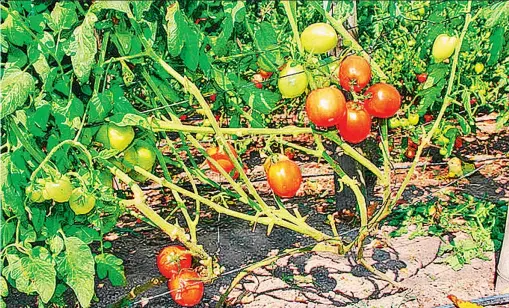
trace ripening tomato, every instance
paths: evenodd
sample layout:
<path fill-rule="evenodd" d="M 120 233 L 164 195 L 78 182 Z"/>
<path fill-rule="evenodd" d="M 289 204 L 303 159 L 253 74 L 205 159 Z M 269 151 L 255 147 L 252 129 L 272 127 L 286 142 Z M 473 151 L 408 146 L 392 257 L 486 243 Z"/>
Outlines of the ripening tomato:
<path fill-rule="evenodd" d="M 337 127 L 342 138 L 346 141 L 352 143 L 358 143 L 366 139 L 369 135 L 371 128 L 371 123 L 372 123 L 370 114 L 362 107 L 364 106 L 351 102 L 347 102 L 347 113 L 345 118 L 339 123 Z"/>
<path fill-rule="evenodd" d="M 400 119 L 396 118 L 391 118 L 389 121 L 389 128 L 393 129 L 397 128 L 401 126 L 401 122 Z"/>
<path fill-rule="evenodd" d="M 427 73 L 420 73 L 422 74 L 417 74 L 416 77 L 418 82 L 420 83 L 424 83 L 426 82 L 428 77 Z"/>
<path fill-rule="evenodd" d="M 428 123 L 432 121 L 433 119 L 433 115 L 429 114 L 425 114 L 423 118 L 424 118 L 425 123 Z"/>
<path fill-rule="evenodd" d="M 289 61 L 281 71 L 279 76 L 278 83 L 278 87 L 281 93 L 284 98 L 292 98 L 300 96 L 306 89 L 308 85 L 308 80 L 306 74 L 302 65 L 298 64 L 294 64 L 293 61 Z"/>
<path fill-rule="evenodd" d="M 214 102 L 216 101 L 217 95 L 216 93 L 213 94 L 209 96 L 209 101 L 213 103 Z"/>
<path fill-rule="evenodd" d="M 463 141 L 461 137 L 459 136 L 457 137 L 456 138 L 454 144 L 454 148 L 457 149 L 461 148 L 463 144 Z"/>
<path fill-rule="evenodd" d="M 432 49 L 432 55 L 436 62 L 441 62 L 448 58 L 453 54 L 455 49 L 458 42 L 458 38 L 453 36 L 451 37 L 446 34 L 439 34 L 435 40 Z"/>
<path fill-rule="evenodd" d="M 282 198 L 290 198 L 294 196 L 300 187 L 302 181 L 302 177 L 301 170 L 295 162 L 288 159 L 282 159 L 277 162 L 273 164 L 269 164 L 266 170 L 268 183 L 271 188 L 275 194 Z"/>
<path fill-rule="evenodd" d="M 232 171 L 235 167 L 229 156 L 225 153 L 224 149 L 219 149 L 219 147 L 212 147 L 208 149 L 207 150 L 207 154 L 213 159 L 228 173 Z M 208 165 L 211 170 L 215 172 L 219 172 L 219 171 L 211 162 L 207 160 Z M 238 155 L 234 148 L 231 144 L 228 144 L 229 147 L 231 151 L 237 159 Z"/>
<path fill-rule="evenodd" d="M 65 175 L 55 181 L 48 181 L 45 183 L 45 187 L 43 192 L 43 196 L 49 198 L 47 199 L 52 199 L 57 202 L 67 202 L 69 199 L 73 190 L 72 184 L 69 178 Z"/>
<path fill-rule="evenodd" d="M 307 96 L 305 107 L 309 120 L 317 126 L 328 127 L 337 125 L 341 119 L 345 117 L 346 113 L 346 101 L 342 92 L 338 89 L 334 87 L 326 87 L 328 88 L 315 89 Z"/>
<path fill-rule="evenodd" d="M 204 285 L 200 278 L 198 273 L 191 269 L 183 269 L 172 279 L 168 281 L 168 286 L 171 296 L 176 303 L 180 305 L 185 307 L 189 307 L 197 305 L 201 300 L 203 296 L 204 290 Z"/>
<path fill-rule="evenodd" d="M 301 42 L 303 47 L 307 52 L 315 54 L 319 54 L 328 52 L 336 46 L 338 41 L 337 33 L 331 25 L 324 23 L 315 23 L 305 28 L 301 35 Z"/>
<path fill-rule="evenodd" d="M 105 148 L 110 148 L 115 149 L 119 151 L 123 151 L 131 143 L 134 138 L 135 133 L 131 126 L 118 126 L 112 123 L 107 123 L 102 125 L 96 135 L 96 141 L 97 141 L 103 144 Z"/>
<path fill-rule="evenodd" d="M 355 92 L 359 92 L 368 84 L 371 79 L 371 69 L 369 64 L 362 56 L 352 55 L 345 58 L 342 62 L 339 69 L 339 78 L 340 84 L 346 91 L 351 91 L 352 85 Z"/>
<path fill-rule="evenodd" d="M 412 147 L 409 146 L 406 151 L 405 154 L 406 157 L 411 160 L 414 159 L 416 152 L 416 148 Z"/>
<path fill-rule="evenodd" d="M 95 206 L 96 202 L 96 197 L 91 194 L 84 192 L 82 188 L 75 188 L 72 192 L 70 197 L 69 202 L 70 207 L 76 215 L 80 215 L 89 213 Z"/>
<path fill-rule="evenodd" d="M 251 80 L 251 82 L 253 82 L 256 88 L 257 87 L 259 89 L 263 88 L 263 84 L 262 83 L 264 79 L 263 78 L 261 74 L 257 73 L 258 74 L 254 74 Z"/>
<path fill-rule="evenodd" d="M 401 97 L 397 89 L 391 85 L 383 83 L 378 83 L 368 88 L 365 94 L 367 97 L 364 103 L 365 108 L 368 113 L 373 116 L 381 118 L 388 118 L 393 116 L 397 112 L 401 105 Z"/>
<path fill-rule="evenodd" d="M 192 256 L 186 248 L 182 246 L 174 245 L 165 247 L 160 251 L 156 258 L 157 267 L 160 273 L 167 278 L 172 279 L 181 269 L 190 268 L 192 264 Z"/>
<path fill-rule="evenodd" d="M 259 69 L 259 70 L 258 74 L 265 80 L 271 77 L 273 73 L 271 72 L 266 71 L 262 69 Z"/>

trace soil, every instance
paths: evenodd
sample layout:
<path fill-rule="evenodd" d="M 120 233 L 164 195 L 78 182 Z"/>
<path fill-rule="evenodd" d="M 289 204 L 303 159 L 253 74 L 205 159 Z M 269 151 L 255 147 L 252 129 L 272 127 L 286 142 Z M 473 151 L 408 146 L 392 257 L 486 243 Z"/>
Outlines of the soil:
<path fill-rule="evenodd" d="M 281 258 L 274 264 L 260 268 L 244 278 L 229 295 L 228 304 L 235 307 L 433 307 L 450 303 L 446 296 L 451 293 L 462 299 L 473 299 L 496 294 L 494 288 L 496 253 L 488 253 L 489 260 L 475 259 L 458 271 L 438 262 L 437 252 L 442 242 L 438 237 L 419 237 L 412 240 L 406 236 L 392 238 L 388 235 L 392 228 L 385 225 L 377 235 L 369 239 L 365 256 L 369 263 L 399 283 L 399 288 L 390 285 L 368 271 L 350 255 L 342 256 L 321 252 L 302 253 Z M 463 191 L 479 197 L 496 201 L 509 201 L 508 166 L 509 133 L 508 129 L 493 135 L 493 122 L 481 126 L 476 138 L 466 138 L 463 147 L 457 154 L 465 160 L 473 162 L 478 169 L 473 175 L 459 181 L 447 178 L 447 165 L 437 164 L 419 169 L 403 197 L 404 202 L 413 203 L 441 194 L 444 190 Z M 216 304 L 220 296 L 243 267 L 291 248 L 312 245 L 313 241 L 288 230 L 275 227 L 270 236 L 266 235 L 267 229 L 260 225 L 254 229 L 245 222 L 212 213 L 202 220 L 198 234 L 199 241 L 210 254 L 216 257 L 225 268 L 224 274 L 206 287 L 203 302 L 197 307 L 210 307 Z M 124 260 L 127 287 L 114 287 L 106 280 L 96 281 L 97 300 L 91 307 L 109 307 L 124 298 L 132 288 L 146 283 L 159 275 L 155 262 L 155 256 L 162 247 L 171 244 L 166 235 L 126 216 L 120 221 L 117 229 L 107 236 L 113 242 L 110 252 Z M 300 159 L 299 163 L 307 179 L 297 197 L 287 203 L 298 207 L 303 215 L 310 213 L 310 225 L 324 227 L 327 214 L 335 212 L 332 172 L 329 167 L 321 163 Z M 130 307 L 179 307 L 172 301 L 164 283 L 148 290 L 136 298 Z M 18 293 L 11 288 L 6 307 L 35 307 L 35 298 Z M 260 166 L 249 171 L 250 178 L 261 180 L 254 183 L 267 200 L 271 198 L 267 184 L 263 179 L 263 170 Z M 399 184 L 406 173 L 407 163 L 402 162 L 395 165 L 398 171 L 394 181 Z M 152 198 L 152 205 L 163 214 L 167 211 L 163 200 Z M 339 233 L 354 227 L 345 223 Z M 73 302 L 73 296 L 69 294 L 68 300 Z M 421 161 L 432 163 L 432 158 Z"/>

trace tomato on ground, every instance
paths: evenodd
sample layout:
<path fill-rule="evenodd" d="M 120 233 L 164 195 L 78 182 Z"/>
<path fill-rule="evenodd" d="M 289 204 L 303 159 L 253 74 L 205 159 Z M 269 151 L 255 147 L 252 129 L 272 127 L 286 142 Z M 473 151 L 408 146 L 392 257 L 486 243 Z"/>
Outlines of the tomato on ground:
<path fill-rule="evenodd" d="M 194 270 L 190 269 L 182 269 L 175 277 L 168 282 L 168 286 L 171 296 L 176 303 L 180 305 L 185 307 L 189 307 L 197 305 L 201 300 L 203 296 L 204 290 L 204 285 L 199 276 Z"/>
<path fill-rule="evenodd" d="M 275 194 L 282 198 L 290 198 L 294 196 L 300 187 L 302 180 L 302 176 L 301 171 L 297 164 L 293 161 L 286 159 L 282 159 L 277 162 L 268 166 L 266 170 L 268 183 L 271 188 Z"/>
<path fill-rule="evenodd" d="M 190 268 L 192 263 L 192 256 L 186 248 L 182 246 L 174 245 L 165 247 L 160 251 L 156 258 L 157 267 L 160 273 L 167 278 L 172 279 L 182 269 Z"/>
<path fill-rule="evenodd" d="M 338 89 L 334 87 L 328 87 L 314 90 L 307 96 L 305 107 L 309 120 L 317 126 L 328 127 L 337 125 L 346 115 L 346 101 L 342 92 Z"/>
<path fill-rule="evenodd" d="M 368 112 L 364 109 L 362 105 L 351 102 L 347 102 L 347 114 L 345 118 L 339 123 L 337 127 L 342 138 L 346 141 L 352 143 L 358 143 L 366 139 L 369 135 L 371 128 L 371 124 L 372 122 L 371 117 Z"/>
<path fill-rule="evenodd" d="M 381 118 L 388 118 L 393 116 L 397 112 L 401 105 L 401 97 L 397 89 L 391 85 L 384 83 L 378 83 L 368 88 L 364 95 L 367 97 L 364 102 L 365 109 L 370 115 Z"/>
<path fill-rule="evenodd" d="M 342 62 L 339 68 L 339 78 L 340 84 L 345 90 L 350 91 L 352 90 L 352 86 L 355 92 L 359 92 L 368 84 L 371 79 L 371 69 L 369 64 L 362 56 L 352 55 L 345 58 Z"/>

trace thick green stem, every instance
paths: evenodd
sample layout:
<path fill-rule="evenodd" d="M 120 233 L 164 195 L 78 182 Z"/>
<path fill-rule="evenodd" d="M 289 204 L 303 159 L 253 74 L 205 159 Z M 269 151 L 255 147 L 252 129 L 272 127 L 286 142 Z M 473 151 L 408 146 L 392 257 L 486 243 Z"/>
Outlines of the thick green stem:
<path fill-rule="evenodd" d="M 294 40 L 297 45 L 299 52 L 303 55 L 304 51 L 300 38 L 300 34 L 298 30 L 298 26 L 296 21 L 295 14 L 296 13 L 294 9 L 292 9 L 292 5 L 293 5 L 295 9 L 296 3 L 296 2 L 292 1 L 284 0 L 286 1 L 282 1 L 282 3 L 286 13 L 291 26 L 294 37 Z"/>

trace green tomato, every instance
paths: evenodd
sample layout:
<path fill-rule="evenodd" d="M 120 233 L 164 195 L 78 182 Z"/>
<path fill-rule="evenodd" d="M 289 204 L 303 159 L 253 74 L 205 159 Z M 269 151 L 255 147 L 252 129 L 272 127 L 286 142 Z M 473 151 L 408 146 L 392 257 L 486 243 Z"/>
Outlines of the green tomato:
<path fill-rule="evenodd" d="M 41 203 L 45 201 L 46 200 L 43 195 L 43 190 L 39 189 L 31 184 L 28 186 L 27 186 L 25 191 L 30 200 L 35 203 Z"/>
<path fill-rule="evenodd" d="M 397 128 L 401 126 L 401 121 L 397 118 L 393 118 L 389 119 L 389 127 L 393 129 Z"/>
<path fill-rule="evenodd" d="M 147 171 L 151 170 L 155 163 L 156 159 L 155 153 L 151 147 L 144 141 L 139 140 L 131 147 L 125 151 L 124 156 L 124 161 L 129 163 L 140 167 Z M 141 181 L 145 181 L 146 177 L 133 171 L 130 174 L 133 179 Z"/>
<path fill-rule="evenodd" d="M 57 202 L 67 202 L 71 195 L 73 188 L 71 182 L 67 176 L 62 176 L 61 178 L 53 182 L 50 181 L 46 182 L 45 187 L 46 195 L 48 199 L 52 199 Z M 43 195 L 44 197 L 44 192 Z"/>
<path fill-rule="evenodd" d="M 106 171 L 101 171 L 98 176 L 99 180 L 100 183 L 105 186 L 108 187 L 112 188 L 113 186 L 113 176 L 110 172 Z"/>
<path fill-rule="evenodd" d="M 75 188 L 72 192 L 69 201 L 70 208 L 73 210 L 76 215 L 86 214 L 90 212 L 95 206 L 96 202 L 96 198 L 92 195 L 84 192 L 82 188 Z"/>
<path fill-rule="evenodd" d="M 281 93 L 284 98 L 292 98 L 300 96 L 306 90 L 308 85 L 308 81 L 307 76 L 302 65 L 298 64 L 294 66 L 292 61 L 289 61 L 280 73 L 278 81 L 278 87 Z"/>
<path fill-rule="evenodd" d="M 110 148 L 115 149 L 119 151 L 123 151 L 130 144 L 134 138 L 134 129 L 130 126 L 118 126 L 112 123 L 109 123 L 102 125 L 96 135 L 96 141 L 102 143 L 105 148 Z"/>
<path fill-rule="evenodd" d="M 483 64 L 478 62 L 478 63 L 475 64 L 474 69 L 477 74 L 481 74 L 479 73 L 483 72 L 484 68 L 484 65 Z"/>
<path fill-rule="evenodd" d="M 413 113 L 409 115 L 408 120 L 410 125 L 417 125 L 419 121 L 419 115 L 414 113 Z"/>
<path fill-rule="evenodd" d="M 451 37 L 446 34 L 440 34 L 435 40 L 432 49 L 432 55 L 436 63 L 441 62 L 448 58 L 453 54 L 459 39 L 453 36 Z"/>
<path fill-rule="evenodd" d="M 439 152 L 441 154 L 439 155 L 446 156 L 447 154 L 447 149 L 445 148 L 441 148 Z"/>
<path fill-rule="evenodd" d="M 324 23 L 315 23 L 305 28 L 300 37 L 302 45 L 305 51 L 315 54 L 319 54 L 328 52 L 336 46 L 338 40 L 337 33 L 331 25 Z"/>

